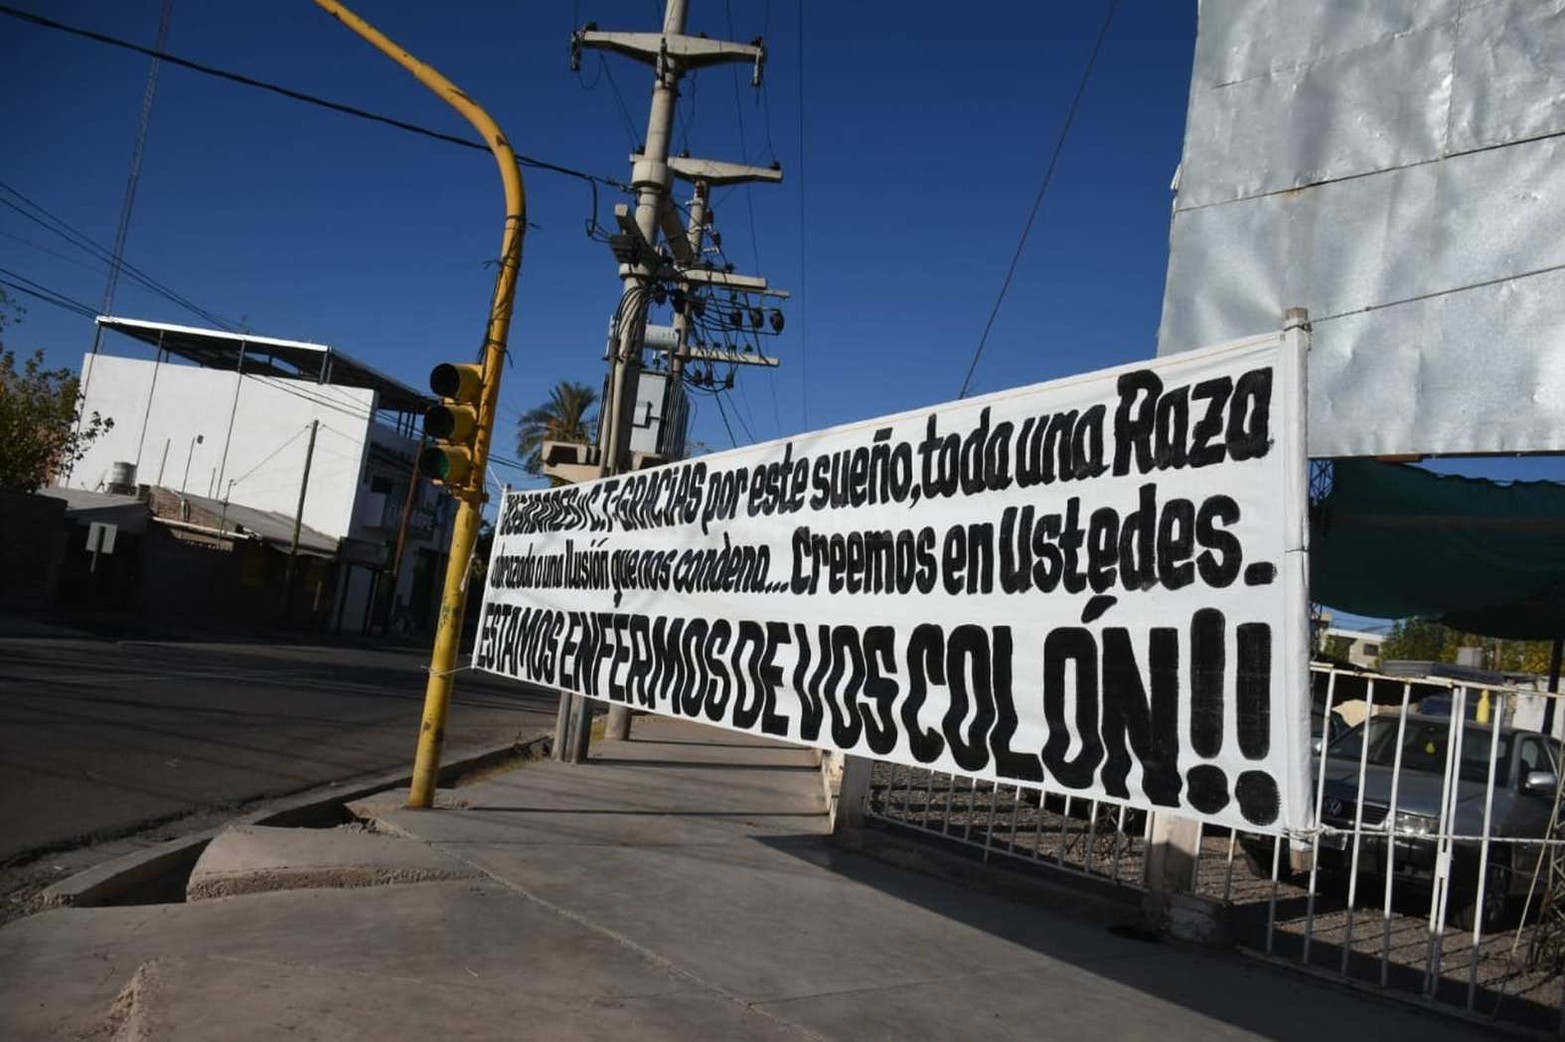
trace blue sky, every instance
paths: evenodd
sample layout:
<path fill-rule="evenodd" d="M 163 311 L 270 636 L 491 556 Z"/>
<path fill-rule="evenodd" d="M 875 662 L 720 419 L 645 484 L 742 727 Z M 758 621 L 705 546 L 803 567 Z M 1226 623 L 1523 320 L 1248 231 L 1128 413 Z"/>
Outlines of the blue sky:
<path fill-rule="evenodd" d="M 727 401 L 738 443 L 769 438 L 956 398 L 1108 4 L 804 4 L 775 0 L 691 0 L 689 31 L 744 40 L 764 34 L 770 53 L 763 93 L 725 67 L 701 72 L 684 92 L 675 140 L 697 156 L 784 164 L 784 184 L 716 193 L 715 209 L 727 252 L 740 268 L 793 291 L 784 334 L 768 343 L 781 371 L 744 370 Z M 417 386 L 435 361 L 472 358 L 482 338 L 503 207 L 489 157 L 169 66 L 163 68 L 126 256 L 189 299 L 260 334 L 329 343 Z M 1153 355 L 1165 274 L 1171 181 L 1178 163 L 1196 25 L 1194 0 L 1123 0 L 1019 268 L 976 373 L 975 391 L 1026 384 Z M 656 0 L 585 0 L 548 4 L 360 0 L 357 10 L 484 103 L 523 153 L 622 180 L 644 127 L 652 73 L 628 60 L 587 54 L 580 77 L 567 66 L 573 24 L 649 31 L 660 23 Z M 0 121 L 6 129 L 0 178 L 104 244 L 112 241 L 149 62 L 145 57 L 0 18 Z M 270 3 L 218 0 L 174 5 L 169 52 L 461 135 L 469 128 L 425 89 L 306 0 Z M 561 378 L 600 384 L 604 334 L 620 290 L 610 252 L 583 233 L 592 198 L 580 181 L 528 171 L 529 231 L 502 411 L 508 425 Z M 95 307 L 104 293 L 103 267 L 9 210 L 0 210 L 0 265 Z M 156 37 L 160 0 L 31 0 L 31 11 L 150 45 Z M 6 345 L 45 348 L 52 363 L 76 366 L 92 341 L 91 321 L 34 302 Z M 202 324 L 176 306 L 122 280 L 114 310 L 124 316 Z M 1565 477 L 1559 460 L 1438 463 L 1437 468 L 1510 477 Z M 700 395 L 692 438 L 717 450 L 731 443 L 713 401 Z M 604 193 L 597 215 L 609 221 L 616 195 Z M 616 84 L 634 127 L 620 114 Z"/>
<path fill-rule="evenodd" d="M 804 150 L 800 163 L 800 21 L 797 3 L 692 0 L 690 30 L 745 40 L 764 33 L 770 52 L 763 98 L 724 67 L 700 73 L 682 101 L 675 139 L 698 156 L 784 163 L 784 184 L 716 194 L 717 221 L 732 260 L 795 292 L 784 335 L 769 344 L 785 363 L 777 374 L 747 369 L 729 400 L 757 440 L 955 398 L 1104 13 L 1103 4 L 1015 4 L 954 25 L 948 5 L 805 5 L 803 31 Z M 472 355 L 480 340 L 499 237 L 500 187 L 489 158 L 167 65 L 163 68 L 126 256 L 186 296 L 260 334 L 327 342 L 419 385 L 433 361 Z M 1178 158 L 1194 32 L 1194 4 L 1127 0 L 1120 10 L 1020 268 L 977 371 L 976 389 L 990 391 L 1148 356 L 1154 351 L 1166 250 L 1170 183 Z M 588 54 L 580 78 L 567 68 L 572 20 L 641 31 L 657 26 L 656 2 L 432 4 L 364 0 L 358 10 L 481 100 L 525 153 L 622 180 L 643 129 L 652 74 L 642 65 L 607 59 L 636 127 L 633 141 L 596 55 Z M 7 136 L 3 180 L 105 244 L 113 240 L 148 62 L 143 57 L 7 20 L 0 32 L 0 96 Z M 527 174 L 531 219 L 504 402 L 510 415 L 533 404 L 560 378 L 600 383 L 604 332 L 620 290 L 611 254 L 583 234 L 591 197 L 582 183 L 536 170 Z M 175 4 L 170 52 L 463 135 L 466 125 L 400 70 L 307 2 Z M 103 293 L 103 269 L 10 211 L 0 211 L 0 264 L 95 307 Z M 53 2 L 32 8 L 59 20 L 152 44 L 161 5 L 155 0 L 114 3 Z M 46 347 L 52 360 L 75 366 L 92 339 L 90 322 L 36 303 L 8 344 Z M 114 310 L 129 316 L 202 324 L 175 306 L 122 281 Z M 701 398 L 694 437 L 717 449 L 730 444 L 714 405 Z"/>

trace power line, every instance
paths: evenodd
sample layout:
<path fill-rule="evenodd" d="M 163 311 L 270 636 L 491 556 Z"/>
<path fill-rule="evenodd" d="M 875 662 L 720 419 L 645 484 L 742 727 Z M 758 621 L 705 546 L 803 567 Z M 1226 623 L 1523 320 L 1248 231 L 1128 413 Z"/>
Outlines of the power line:
<path fill-rule="evenodd" d="M 130 227 L 162 61 L 154 57 L 151 62 L 129 168 L 107 276 L 99 310 L 104 315 L 112 314 L 116 290 L 123 267 L 123 258 Z M 161 51 L 165 47 L 172 14 L 173 0 L 164 0 L 156 40 L 156 48 Z M 95 359 L 100 350 L 104 331 L 102 326 L 95 323 L 90 355 Z M 81 385 L 82 397 L 87 395 L 93 370 L 88 368 Z M 78 429 L 82 421 L 78 416 Z"/>
<path fill-rule="evenodd" d="M 500 466 L 510 469 L 527 472 L 527 467 L 521 462 L 497 455 L 491 453 L 488 457 L 488 462 Z"/>
<path fill-rule="evenodd" d="M 176 56 L 160 49 L 146 47 L 120 38 L 70 25 L 0 3 L 0 13 L 38 26 L 135 52 L 182 68 L 283 96 L 298 101 L 362 119 L 394 127 L 411 133 L 489 154 L 489 146 L 483 142 L 438 131 L 389 116 L 331 100 L 244 75 Z M 622 182 L 517 153 L 517 161 L 524 167 L 544 170 L 621 189 L 629 189 Z"/>
<path fill-rule="evenodd" d="M 289 378 L 254 373 L 245 373 L 240 369 L 239 376 L 261 381 L 264 385 L 294 396 L 317 406 L 336 411 L 356 420 L 374 422 L 375 411 L 355 407 L 353 403 L 329 397 L 326 392 L 327 385 L 317 385 L 320 389 L 319 393 L 310 393 L 285 381 Z M 89 319 L 98 318 L 98 311 L 89 305 L 50 288 L 8 269 L 0 268 L 0 285 Z"/>
<path fill-rule="evenodd" d="M 696 120 L 697 86 L 700 78 L 692 75 L 687 77 L 685 81 L 688 85 L 688 90 L 684 96 L 688 102 L 685 117 L 679 121 L 681 131 L 683 148 L 686 153 L 690 153 L 690 135 L 695 126 Z"/>
<path fill-rule="evenodd" d="M 111 314 L 114 296 L 122 265 L 122 259 L 132 218 L 146 141 L 148 135 L 161 65 L 161 61 L 154 57 L 150 67 L 128 173 L 101 310 L 103 314 Z M 166 43 L 172 11 L 172 0 L 164 0 L 156 43 L 157 49 L 161 51 Z"/>
<path fill-rule="evenodd" d="M 741 163 L 748 163 L 749 159 L 742 102 L 742 94 L 736 65 L 730 64 L 738 124 Z M 761 269 L 753 203 L 753 184 L 748 182 L 745 185 L 745 198 L 748 212 L 752 251 L 756 272 Z M 725 0 L 729 38 L 735 38 L 731 0 Z"/>
<path fill-rule="evenodd" d="M 104 263 L 112 263 L 111 254 L 104 248 L 11 187 L 0 182 L 0 190 L 11 193 L 38 212 L 34 213 L 7 199 L 0 198 L 0 203 L 63 239 Z M 225 328 L 229 325 L 196 305 L 180 297 L 168 288 L 128 263 L 122 263 L 122 269 L 130 274 L 135 281 L 205 319 Z"/>
<path fill-rule="evenodd" d="M 58 235 L 102 261 L 107 262 L 107 250 L 10 186 L 0 182 L 0 189 L 9 192 L 42 214 L 43 219 L 0 197 L 0 202 Z M 335 410 L 358 420 L 373 420 L 375 414 L 349 403 L 329 397 L 324 389 L 315 394 L 276 381 L 286 378 L 244 372 L 240 375 L 265 382 L 270 386 L 316 405 Z M 232 332 L 234 325 L 184 297 L 128 262 L 122 261 L 123 269 L 153 292 L 190 311 L 218 328 Z M 6 273 L 41 292 L 12 284 L 13 288 L 89 318 L 96 318 L 99 313 L 89 306 L 48 289 L 14 272 Z"/>
<path fill-rule="evenodd" d="M 0 238 L 9 239 L 42 253 L 87 270 L 97 272 L 98 268 L 79 257 L 74 256 L 58 251 L 27 238 L 0 230 Z"/>
<path fill-rule="evenodd" d="M 265 385 L 321 407 L 333 410 L 360 421 L 373 422 L 375 418 L 375 411 L 357 408 L 353 404 L 339 399 L 335 400 L 325 395 L 325 388 L 333 385 L 315 384 L 322 391 L 316 395 L 283 381 L 303 383 L 302 379 L 274 376 L 268 374 L 246 373 L 241 370 L 237 370 L 241 376 L 260 381 Z"/>
<path fill-rule="evenodd" d="M 797 7 L 798 43 L 798 120 L 799 162 L 797 176 L 799 187 L 799 309 L 801 396 L 804 429 L 809 430 L 809 423 L 806 282 L 806 207 L 804 154 L 805 150 L 804 23 L 804 2 L 799 0 Z"/>
<path fill-rule="evenodd" d="M 112 255 L 105 248 L 11 186 L 0 181 L 0 191 L 8 192 L 38 213 L 34 213 L 1 196 L 0 203 L 66 240 L 102 262 L 110 263 Z M 336 411 L 356 420 L 373 422 L 375 413 L 339 399 L 333 400 L 324 389 L 331 385 L 319 385 L 320 393 L 311 393 L 284 382 L 287 378 L 244 372 L 240 369 L 240 374 L 318 406 Z M 233 333 L 234 325 L 179 294 L 122 258 L 121 264 L 124 271 L 153 292 L 190 311 L 220 329 Z M 99 312 L 87 305 L 41 285 L 16 273 L 0 269 L 0 274 L 7 274 L 21 283 L 7 281 L 3 283 L 11 288 L 86 318 L 96 318 Z"/>
<path fill-rule="evenodd" d="M 10 185 L 0 181 L 0 192 L 10 193 L 25 206 L 0 196 L 0 204 L 58 236 L 104 263 L 112 264 L 114 255 L 107 249 Z M 220 328 L 232 331 L 232 324 L 177 293 L 136 266 L 121 259 L 122 270 L 148 289 Z"/>
<path fill-rule="evenodd" d="M 766 382 L 769 389 L 774 423 L 774 434 L 777 438 L 783 435 L 783 428 L 780 416 L 779 402 L 776 384 L 775 373 L 769 375 Z"/>
<path fill-rule="evenodd" d="M 755 420 L 754 413 L 750 405 L 745 387 L 745 381 L 736 381 L 736 387 L 739 392 L 739 402 L 735 409 L 735 415 L 740 421 L 741 425 L 752 443 L 758 441 L 753 431 L 751 424 L 759 425 Z M 745 422 L 747 414 L 750 422 Z"/>
<path fill-rule="evenodd" d="M 771 119 L 767 87 L 764 82 L 758 92 L 757 103 L 761 108 L 763 115 L 763 126 L 766 134 L 767 150 L 767 158 L 773 161 L 778 159 L 772 136 Z M 766 0 L 763 6 L 763 19 L 762 38 L 767 40 L 770 36 L 770 0 Z M 802 48 L 802 39 L 799 46 Z"/>
<path fill-rule="evenodd" d="M 621 117 L 624 122 L 632 151 L 639 151 L 641 147 L 639 133 L 621 91 L 613 75 L 611 67 L 604 56 L 600 52 L 599 57 L 602 76 L 606 78 L 612 92 L 613 98 Z"/>
<path fill-rule="evenodd" d="M 323 421 L 318 424 L 320 430 L 334 435 L 344 440 L 354 444 L 361 444 L 359 439 L 342 431 L 338 430 Z"/>
<path fill-rule="evenodd" d="M 1057 138 L 1038 190 L 1006 274 L 985 325 L 959 392 L 958 398 L 965 398 L 988 337 L 1018 266 L 1027 241 L 1050 183 L 1065 143 L 1118 6 L 1118 0 L 1110 0 L 1104 20 Z"/>
<path fill-rule="evenodd" d="M 738 448 L 737 441 L 735 437 L 720 395 L 714 394 L 713 397 L 718 407 L 719 413 L 728 436 L 732 447 Z"/>
<path fill-rule="evenodd" d="M 730 65 L 735 100 L 742 162 L 748 163 L 749 159 L 741 91 L 737 67 Z M 745 199 L 750 231 L 754 269 L 758 274 L 761 269 L 758 246 L 759 237 L 757 231 L 755 218 L 753 185 L 746 183 Z M 774 433 L 781 437 L 782 430 L 775 377 L 767 380 L 774 420 Z M 725 6 L 729 38 L 735 38 L 732 10 L 732 0 L 725 0 Z M 764 115 L 768 149 L 772 151 L 769 109 Z M 769 0 L 764 17 L 762 36 L 763 40 L 769 27 Z M 771 152 L 771 160 L 776 163 L 775 151 Z M 764 98 L 764 91 L 759 97 Z"/>
<path fill-rule="evenodd" d="M 0 278 L 0 284 L 39 300 L 88 318 L 95 317 L 95 310 L 85 303 L 80 302 L 4 268 L 0 268 L 0 276 L 9 276 L 9 278 Z"/>
<path fill-rule="evenodd" d="M 762 110 L 763 123 L 766 139 L 766 151 L 762 158 L 764 162 L 778 159 L 772 133 L 769 100 L 769 93 L 764 83 L 759 93 L 758 103 Z"/>
<path fill-rule="evenodd" d="M 271 452 L 241 476 L 230 480 L 229 489 L 242 482 L 275 457 L 309 428 L 308 424 L 297 430 Z"/>

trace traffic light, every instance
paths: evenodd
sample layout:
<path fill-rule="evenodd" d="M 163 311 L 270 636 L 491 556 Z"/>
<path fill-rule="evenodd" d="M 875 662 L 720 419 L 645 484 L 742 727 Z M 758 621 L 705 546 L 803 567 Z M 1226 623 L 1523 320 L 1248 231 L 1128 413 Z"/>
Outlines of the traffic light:
<path fill-rule="evenodd" d="M 419 471 L 424 476 L 449 487 L 461 487 L 466 481 L 473 465 L 474 442 L 478 428 L 478 403 L 482 389 L 482 370 L 479 365 L 443 363 L 432 369 L 429 388 L 443 400 L 426 411 L 424 421 L 424 435 L 436 443 L 424 449 L 419 456 Z"/>

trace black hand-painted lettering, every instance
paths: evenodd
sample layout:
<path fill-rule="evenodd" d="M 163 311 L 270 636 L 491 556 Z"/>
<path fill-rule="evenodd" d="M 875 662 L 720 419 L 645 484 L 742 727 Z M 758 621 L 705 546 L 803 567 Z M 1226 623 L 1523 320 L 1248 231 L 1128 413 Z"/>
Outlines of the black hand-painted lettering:
<path fill-rule="evenodd" d="M 1206 549 L 1195 558 L 1202 580 L 1209 586 L 1220 589 L 1231 585 L 1239 575 L 1242 565 L 1242 549 L 1239 539 L 1228 529 L 1240 520 L 1241 512 L 1236 501 L 1225 495 L 1214 495 L 1204 501 L 1198 511 L 1195 525 L 1197 542 Z"/>
<path fill-rule="evenodd" d="M 857 745 L 863 727 L 857 697 L 865 675 L 865 665 L 858 632 L 854 626 L 841 625 L 830 628 L 829 643 L 821 649 L 831 663 L 824 685 L 823 694 L 831 720 L 830 731 L 833 743 L 839 748 L 850 749 Z"/>
<path fill-rule="evenodd" d="M 1230 457 L 1235 460 L 1245 460 L 1263 457 L 1268 452 L 1271 442 L 1269 423 L 1273 374 L 1271 367 L 1245 372 L 1236 382 L 1227 427 L 1227 447 Z"/>
<path fill-rule="evenodd" d="M 1126 516 L 1120 531 L 1118 550 L 1119 581 L 1126 590 L 1148 590 L 1157 584 L 1159 572 L 1157 550 L 1157 532 L 1159 525 L 1156 484 L 1146 482 L 1138 490 L 1138 508 Z"/>
<path fill-rule="evenodd" d="M 1115 585 L 1118 577 L 1117 561 L 1120 530 L 1119 513 L 1113 507 L 1102 507 L 1093 511 L 1089 521 L 1087 541 L 1088 553 L 1088 563 L 1087 576 L 1090 587 L 1096 593 L 1103 593 Z"/>
<path fill-rule="evenodd" d="M 1132 751 L 1142 767 L 1142 789 L 1148 801 L 1159 806 L 1178 806 L 1181 782 L 1178 770 L 1179 738 L 1178 632 L 1170 627 L 1154 627 L 1149 633 L 1147 681 L 1144 685 L 1127 629 L 1110 628 L 1103 631 L 1102 659 L 1103 695 L 1102 736 L 1106 754 L 1101 776 L 1105 792 L 1121 800 L 1130 798 L 1126 781 L 1132 761 Z"/>
<path fill-rule="evenodd" d="M 1158 401 L 1156 412 L 1156 430 L 1153 455 L 1159 470 L 1184 468 L 1188 463 L 1187 444 L 1189 437 L 1189 387 L 1180 387 L 1172 390 Z"/>
<path fill-rule="evenodd" d="M 941 627 L 926 622 L 915 627 L 908 641 L 907 658 L 909 677 L 908 694 L 900 709 L 903 728 L 908 737 L 910 751 L 920 763 L 933 763 L 945 749 L 945 742 L 939 731 L 921 724 L 919 714 L 928 700 L 930 684 L 942 686 L 946 683 L 944 652 L 945 644 Z"/>
<path fill-rule="evenodd" d="M 949 635 L 947 645 L 947 676 L 950 704 L 942 722 L 942 728 L 952 757 L 963 770 L 976 771 L 987 768 L 989 760 L 988 739 L 996 718 L 992 679 L 993 662 L 987 632 L 980 626 L 968 624 L 956 627 Z"/>
<path fill-rule="evenodd" d="M 1145 474 L 1153 468 L 1154 458 L 1152 441 L 1156 424 L 1156 405 L 1163 386 L 1161 379 L 1151 370 L 1143 369 L 1120 375 L 1117 385 L 1119 400 L 1115 415 L 1114 428 L 1115 450 L 1112 472 L 1119 477 L 1130 473 L 1132 452 L 1138 472 Z"/>
<path fill-rule="evenodd" d="M 1189 770 L 1187 780 L 1187 799 L 1191 807 L 1201 813 L 1211 815 L 1220 812 L 1231 800 L 1227 775 L 1222 769 L 1212 764 L 1198 764 Z"/>
<path fill-rule="evenodd" d="M 1253 760 L 1266 758 L 1270 751 L 1271 727 L 1272 635 L 1270 625 L 1263 623 L 1242 623 L 1236 628 L 1236 702 L 1237 740 L 1241 754 Z"/>
<path fill-rule="evenodd" d="M 1190 650 L 1191 672 L 1190 741 L 1192 750 L 1200 757 L 1215 758 L 1222 750 L 1224 717 L 1223 702 L 1226 655 L 1226 621 L 1222 612 L 1213 608 L 1205 608 L 1195 612 L 1190 625 L 1191 633 Z"/>
<path fill-rule="evenodd" d="M 863 686 L 863 694 L 868 703 L 862 717 L 866 742 L 873 753 L 883 756 L 893 752 L 899 739 L 893 709 L 900 688 L 894 678 L 896 671 L 895 656 L 897 643 L 894 629 L 889 626 L 873 626 L 865 629 L 863 637 L 866 666 L 866 676 Z"/>
<path fill-rule="evenodd" d="M 1082 789 L 1091 786 L 1104 752 L 1099 730 L 1097 645 L 1090 631 L 1078 626 L 1053 629 L 1045 638 L 1043 684 L 1044 712 L 1048 735 L 1041 755 L 1046 773 L 1067 788 Z M 1066 719 L 1067 683 L 1074 684 L 1075 704 L 1075 732 L 1082 745 L 1074 759 L 1067 756 L 1072 740 L 1072 728 Z"/>
<path fill-rule="evenodd" d="M 1043 780 L 1042 762 L 1038 754 L 1015 751 L 1012 747 L 1019 721 L 1013 695 L 1013 674 L 1012 670 L 1013 642 L 1011 627 L 1001 626 L 993 629 L 993 690 L 996 718 L 990 741 L 995 771 L 1003 778 L 1018 781 L 1039 782 Z"/>
<path fill-rule="evenodd" d="M 1235 786 L 1235 793 L 1241 813 L 1246 820 L 1257 826 L 1269 826 L 1276 821 L 1281 811 L 1281 800 L 1276 781 L 1271 775 L 1259 770 L 1241 772 Z"/>
<path fill-rule="evenodd" d="M 1205 402 L 1205 410 L 1193 426 L 1187 459 L 1190 467 L 1200 467 L 1221 463 L 1226 459 L 1226 448 L 1220 439 L 1225 427 L 1225 410 L 1233 388 L 1233 379 L 1226 376 L 1197 383 L 1191 392 L 1192 403 Z"/>

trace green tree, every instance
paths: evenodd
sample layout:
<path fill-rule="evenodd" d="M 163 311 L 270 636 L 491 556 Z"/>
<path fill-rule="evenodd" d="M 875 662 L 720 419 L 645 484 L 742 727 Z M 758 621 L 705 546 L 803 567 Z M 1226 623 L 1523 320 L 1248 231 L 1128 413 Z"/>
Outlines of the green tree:
<path fill-rule="evenodd" d="M 1455 662 L 1457 649 L 1463 644 L 1462 636 L 1459 632 L 1432 620 L 1412 618 L 1396 621 L 1382 644 L 1380 657 L 1382 661 L 1403 660 Z"/>
<path fill-rule="evenodd" d="M 1504 640 L 1464 633 L 1431 620 L 1408 619 L 1396 621 L 1382 645 L 1381 661 L 1397 659 L 1454 663 L 1461 647 L 1475 647 L 1483 650 L 1482 660 L 1488 668 L 1505 671 L 1547 674 L 1553 644 L 1548 641 L 1524 641 Z"/>
<path fill-rule="evenodd" d="M 1531 673 L 1537 675 L 1547 675 L 1552 651 L 1552 641 L 1501 640 L 1487 637 L 1468 637 L 1463 643 L 1484 648 L 1485 660 L 1492 668 L 1503 671 Z"/>
<path fill-rule="evenodd" d="M 1552 641 L 1507 641 L 1504 645 L 1503 661 L 1506 669 L 1547 676 L 1552 658 Z"/>
<path fill-rule="evenodd" d="M 592 441 L 597 419 L 591 412 L 597 401 L 597 394 L 590 386 L 562 380 L 552 390 L 548 402 L 523 414 L 518 421 L 517 450 L 525 469 L 534 476 L 542 472 L 541 450 L 545 441 L 588 443 Z"/>
<path fill-rule="evenodd" d="M 1329 635 L 1326 639 L 1324 653 L 1327 657 L 1341 661 L 1346 661 L 1351 650 L 1352 642 L 1351 638 L 1339 635 Z"/>
<path fill-rule="evenodd" d="M 78 378 L 67 369 L 46 369 L 41 348 L 18 365 L 17 355 L 0 344 L 0 488 L 33 493 L 80 459 L 93 440 L 113 426 L 113 420 L 94 413 L 83 419 Z M 0 330 L 21 311 L 0 292 Z"/>

